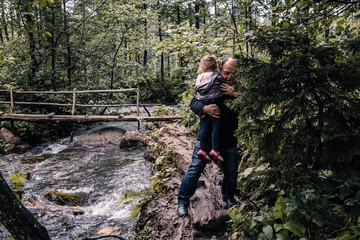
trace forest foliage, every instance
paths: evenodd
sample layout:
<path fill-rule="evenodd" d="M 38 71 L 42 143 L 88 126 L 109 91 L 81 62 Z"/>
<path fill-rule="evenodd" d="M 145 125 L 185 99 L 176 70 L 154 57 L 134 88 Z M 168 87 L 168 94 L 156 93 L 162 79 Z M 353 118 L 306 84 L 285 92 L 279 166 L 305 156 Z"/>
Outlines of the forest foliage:
<path fill-rule="evenodd" d="M 152 101 L 178 103 L 186 114 L 186 122 L 190 127 L 196 124 L 197 118 L 190 114 L 189 103 L 193 95 L 194 81 L 198 62 L 203 55 L 211 53 L 221 58 L 231 55 L 238 57 L 237 81 L 247 86 L 238 99 L 228 104 L 239 114 L 239 127 L 236 133 L 241 150 L 245 153 L 238 180 L 241 197 L 251 200 L 253 208 L 247 215 L 238 209 L 229 210 L 233 223 L 233 239 L 358 239 L 360 235 L 359 221 L 360 211 L 360 167 L 359 163 L 360 147 L 360 92 L 360 41 L 359 30 L 360 6 L 358 1 L 312 0 L 175 0 L 171 1 L 159 0 L 0 0 L 1 17 L 0 22 L 0 89 L 49 90 L 140 88 L 143 100 Z M 117 102 L 132 101 L 131 95 L 112 96 L 106 101 Z M 84 98 L 84 104 L 104 101 L 100 96 Z M 0 111 L 8 112 L 8 107 L 1 106 Z M 1 100 L 8 100 L 8 96 L 0 95 Z M 33 95 L 34 99 L 39 100 L 43 96 Z"/>
<path fill-rule="evenodd" d="M 359 124 L 360 94 L 360 41 L 358 20 L 359 16 L 359 3 L 348 1 L 278 1 L 269 9 L 273 12 L 270 24 L 254 26 L 250 32 L 245 33 L 244 39 L 252 49 L 251 54 L 239 55 L 238 80 L 246 86 L 246 90 L 231 105 L 238 113 L 240 122 L 237 135 L 248 155 L 246 169 L 239 174 L 239 188 L 243 197 L 253 202 L 253 209 L 247 214 L 242 214 L 237 208 L 230 211 L 233 220 L 234 236 L 249 239 L 360 239 L 360 207 L 360 128 Z"/>

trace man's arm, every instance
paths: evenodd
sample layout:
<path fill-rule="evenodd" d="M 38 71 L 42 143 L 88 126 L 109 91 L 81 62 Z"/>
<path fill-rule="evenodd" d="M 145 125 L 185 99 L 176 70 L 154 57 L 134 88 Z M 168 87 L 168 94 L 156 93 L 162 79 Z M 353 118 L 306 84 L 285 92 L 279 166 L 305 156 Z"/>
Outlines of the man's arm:
<path fill-rule="evenodd" d="M 220 116 L 220 110 L 216 104 L 205 105 L 203 104 L 195 98 L 194 97 L 191 101 L 190 106 L 191 110 L 196 114 L 201 117 L 203 117 L 205 113 L 206 114 L 210 116 L 215 118 L 219 118 Z"/>

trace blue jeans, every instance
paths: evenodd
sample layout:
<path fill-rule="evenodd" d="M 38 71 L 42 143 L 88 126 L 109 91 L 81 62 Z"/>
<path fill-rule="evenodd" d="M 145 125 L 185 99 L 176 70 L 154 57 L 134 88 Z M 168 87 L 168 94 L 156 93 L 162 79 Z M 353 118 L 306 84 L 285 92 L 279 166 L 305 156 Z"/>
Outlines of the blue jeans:
<path fill-rule="evenodd" d="M 189 205 L 190 199 L 194 194 L 196 190 L 197 186 L 198 180 L 206 165 L 206 163 L 200 159 L 197 155 L 197 153 L 200 148 L 200 142 L 196 141 L 192 157 L 192 161 L 182 182 L 179 190 L 178 197 L 178 204 L 182 204 Z M 233 197 L 236 192 L 237 178 L 238 159 L 237 158 L 237 147 L 232 147 L 230 148 L 222 148 L 221 153 L 225 160 L 222 164 L 222 168 L 224 174 L 222 186 L 222 195 L 224 200 L 228 199 Z"/>

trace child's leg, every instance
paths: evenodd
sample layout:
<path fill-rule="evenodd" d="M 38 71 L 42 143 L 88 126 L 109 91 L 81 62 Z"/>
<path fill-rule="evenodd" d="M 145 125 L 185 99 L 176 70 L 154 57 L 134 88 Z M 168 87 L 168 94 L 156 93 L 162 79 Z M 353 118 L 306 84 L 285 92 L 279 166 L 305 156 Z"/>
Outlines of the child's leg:
<path fill-rule="evenodd" d="M 220 122 L 221 122 L 220 118 L 213 118 L 211 119 L 212 129 L 211 135 L 212 143 L 212 148 L 213 148 L 209 153 L 210 156 L 217 160 L 221 162 L 224 162 L 224 160 L 219 151 L 220 147 Z"/>
<path fill-rule="evenodd" d="M 206 151 L 207 147 L 206 142 L 207 144 L 207 137 L 211 128 L 211 117 L 206 115 L 205 117 L 201 118 L 200 119 L 200 124 L 201 128 L 199 133 L 200 137 L 200 149 Z"/>
<path fill-rule="evenodd" d="M 212 148 L 216 151 L 218 152 L 220 148 L 220 127 L 221 119 L 219 118 L 211 118 L 212 132 L 211 131 Z"/>
<path fill-rule="evenodd" d="M 204 116 L 206 117 L 200 119 L 200 126 L 201 126 L 199 134 L 200 136 L 200 148 L 197 154 L 199 157 L 201 159 L 206 162 L 210 162 L 211 160 L 211 159 L 206 151 L 208 147 L 207 146 L 207 139 L 208 133 L 211 127 L 211 117 L 207 116 Z"/>

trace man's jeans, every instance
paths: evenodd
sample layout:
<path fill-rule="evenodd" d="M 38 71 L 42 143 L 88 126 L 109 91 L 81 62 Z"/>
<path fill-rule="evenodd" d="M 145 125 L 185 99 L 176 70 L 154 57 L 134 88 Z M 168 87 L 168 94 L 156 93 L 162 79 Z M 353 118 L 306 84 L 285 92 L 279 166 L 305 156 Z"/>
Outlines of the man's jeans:
<path fill-rule="evenodd" d="M 202 172 L 206 165 L 206 163 L 200 159 L 197 155 L 197 153 L 200 148 L 200 142 L 196 141 L 192 157 L 192 161 L 182 182 L 178 195 L 178 204 L 184 204 L 189 205 L 190 199 L 196 191 L 198 180 Z M 233 197 L 236 192 L 237 172 L 238 165 L 237 152 L 237 147 L 230 147 L 232 148 L 221 149 L 220 152 L 224 159 L 222 166 L 224 175 L 222 187 L 222 191 L 223 199 L 225 200 Z"/>

